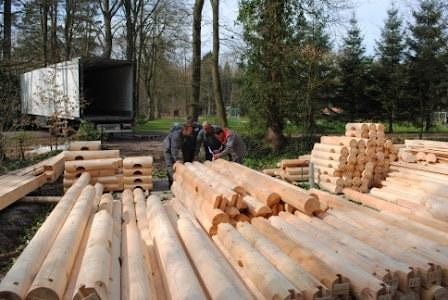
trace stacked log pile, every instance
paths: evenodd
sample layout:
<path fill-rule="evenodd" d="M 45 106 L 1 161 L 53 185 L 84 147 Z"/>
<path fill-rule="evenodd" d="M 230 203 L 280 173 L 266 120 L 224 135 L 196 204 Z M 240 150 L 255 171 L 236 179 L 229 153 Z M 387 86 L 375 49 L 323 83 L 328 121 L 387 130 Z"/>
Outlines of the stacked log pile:
<path fill-rule="evenodd" d="M 448 222 L 448 164 L 444 161 L 444 157 L 448 155 L 448 143 L 432 141 L 406 140 L 405 147 L 401 148 L 399 152 L 399 161 L 391 163 L 391 171 L 386 179 L 382 183 L 382 188 L 373 188 L 370 192 L 371 195 L 422 215 L 424 214 Z M 434 155 L 433 159 L 427 157 Z"/>
<path fill-rule="evenodd" d="M 121 169 L 122 167 L 122 160 L 120 156 L 119 150 L 81 150 L 77 151 L 64 151 L 65 165 L 63 185 L 65 190 L 70 187 L 82 173 L 87 172 L 91 175 L 91 184 L 99 183 L 103 184 L 105 191 L 111 192 L 114 191 L 123 191 L 123 177 Z M 79 149 L 87 146 L 80 145 Z"/>
<path fill-rule="evenodd" d="M 294 213 L 282 211 L 275 215 L 252 216 L 249 222 L 232 220 L 224 211 L 220 212 L 222 218 L 231 219 L 227 222 L 218 221 L 213 236 L 209 237 L 212 214 L 218 210 L 212 204 L 219 205 L 228 200 L 231 181 L 249 177 L 256 187 L 268 186 L 288 203 L 298 195 L 294 186 L 259 173 L 218 160 L 207 165 L 192 164 L 176 165 L 175 196 L 164 205 L 159 197 L 153 194 L 146 199 L 142 189 L 126 189 L 118 202 L 109 194 L 103 194 L 101 183 L 91 187 L 89 172 L 84 173 L 67 192 L 30 242 L 0 284 L 0 299 L 303 299 L 307 300 L 316 299 L 447 299 L 448 269 L 448 223 L 390 208 L 399 206 L 393 204 L 379 212 L 319 190 L 311 190 L 308 195 L 313 195 L 329 208 L 325 211 L 315 210 L 316 216 L 304 214 L 300 199 Z M 347 195 L 367 205 L 370 195 L 346 188 Z M 223 175 L 217 170 L 236 171 L 233 177 Z M 248 188 L 247 181 L 233 188 L 239 190 Z M 237 192 L 243 199 L 245 193 Z"/>
<path fill-rule="evenodd" d="M 128 157 L 124 158 L 123 163 L 123 180 L 125 189 L 133 189 L 138 187 L 144 190 L 149 191 L 153 189 L 152 176 L 152 172 L 153 156 L 140 156 L 138 157 Z"/>
<path fill-rule="evenodd" d="M 175 181 L 172 187 L 172 191 L 181 202 L 192 211 L 202 225 L 210 235 L 216 234 L 218 223 L 230 223 L 234 224 L 239 221 L 250 221 L 252 217 L 276 215 L 281 211 L 292 211 L 299 210 L 306 214 L 311 215 L 320 210 L 320 204 L 317 196 L 302 189 L 238 164 L 219 159 L 205 164 L 196 163 L 176 164 L 175 169 Z"/>
<path fill-rule="evenodd" d="M 325 136 L 321 137 L 321 143 L 315 144 L 311 155 L 311 161 L 314 166 L 315 182 L 322 188 L 336 194 L 342 193 L 343 188 L 349 188 L 366 193 L 373 187 L 381 187 L 381 181 L 385 179 L 390 169 L 391 162 L 395 161 L 397 157 L 397 151 L 391 140 L 385 139 L 384 128 L 383 124 L 365 123 L 347 123 L 345 137 L 335 136 Z"/>
<path fill-rule="evenodd" d="M 277 165 L 278 168 L 272 169 L 264 169 L 262 172 L 270 176 L 278 178 L 291 183 L 295 183 L 307 181 L 309 180 L 309 167 L 310 155 L 304 155 L 299 157 L 296 159 L 284 159 L 280 161 Z"/>

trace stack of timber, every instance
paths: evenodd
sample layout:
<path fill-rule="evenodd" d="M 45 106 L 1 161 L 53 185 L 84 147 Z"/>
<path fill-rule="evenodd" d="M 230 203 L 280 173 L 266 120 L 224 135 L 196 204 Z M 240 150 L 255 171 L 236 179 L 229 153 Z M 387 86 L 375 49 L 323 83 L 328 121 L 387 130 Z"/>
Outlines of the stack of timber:
<path fill-rule="evenodd" d="M 128 157 L 124 158 L 123 163 L 123 180 L 125 189 L 133 189 L 138 187 L 144 190 L 149 191 L 153 190 L 152 176 L 152 172 L 153 156 L 140 156 L 138 157 Z"/>
<path fill-rule="evenodd" d="M 448 143 L 432 141 L 418 141 L 406 140 L 405 147 L 400 149 L 399 156 L 399 161 L 391 163 L 390 169 L 391 171 L 386 179 L 382 183 L 382 188 L 373 188 L 370 192 L 371 195 L 381 200 L 390 202 L 405 209 L 410 210 L 421 215 L 425 215 L 448 222 L 448 163 L 443 161 L 443 153 L 448 153 Z M 437 144 L 437 156 L 429 162 L 425 157 L 433 155 Z M 421 159 L 415 159 L 421 156 Z"/>
<path fill-rule="evenodd" d="M 429 164 L 442 163 L 441 167 L 445 167 L 448 168 L 448 143 L 446 142 L 435 141 L 427 140 L 405 140 L 405 146 L 399 150 L 399 155 L 400 161 L 408 163 L 419 163 L 424 165 Z"/>
<path fill-rule="evenodd" d="M 64 154 L 60 153 L 34 165 L 18 170 L 9 173 L 0 177 L 0 210 L 1 210 L 39 188 L 47 183 L 56 181 L 61 175 L 64 169 Z"/>
<path fill-rule="evenodd" d="M 90 186 L 90 175 L 85 173 L 70 187 L 16 261 L 0 284 L 0 299 L 302 299 L 306 300 L 361 299 L 391 300 L 396 299 L 448 300 L 448 242 L 446 235 L 448 224 L 399 211 L 384 209 L 380 212 L 319 190 L 310 191 L 330 208 L 326 211 L 315 212 L 316 216 L 308 215 L 297 209 L 294 213 L 282 211 L 278 215 L 254 217 L 249 221 L 219 222 L 211 239 L 198 211 L 208 219 L 206 208 L 196 202 L 211 201 L 214 197 L 200 198 L 209 191 L 219 190 L 221 194 L 226 186 L 212 185 L 210 177 L 206 188 L 195 174 L 196 166 L 208 174 L 203 168 L 213 171 L 214 162 L 207 166 L 195 164 L 176 165 L 176 185 L 181 178 L 182 184 L 187 190 L 163 204 L 159 196 L 151 195 L 146 199 L 142 188 L 124 190 L 120 200 L 114 200 L 110 194 L 104 194 L 101 184 Z M 283 195 L 287 195 L 287 183 L 262 175 L 257 178 L 270 178 L 258 185 L 279 181 L 280 188 L 273 188 Z M 370 195 L 347 189 L 349 197 L 367 202 Z M 216 166 L 221 169 L 230 163 L 219 162 Z M 196 188 L 202 192 L 195 194 Z"/>
<path fill-rule="evenodd" d="M 110 192 L 123 190 L 123 175 L 121 174 L 122 160 L 120 156 L 119 150 L 70 150 L 64 152 L 65 166 L 63 185 L 64 183 L 64 189 L 69 188 L 83 172 L 88 172 L 91 176 L 91 184 L 99 183 L 103 184 L 105 191 Z M 77 148 L 84 148 L 82 144 Z"/>
<path fill-rule="evenodd" d="M 296 159 L 284 159 L 280 161 L 277 165 L 278 168 L 272 169 L 264 169 L 262 172 L 270 176 L 278 178 L 291 183 L 296 183 L 310 180 L 309 179 L 309 167 L 310 155 L 304 155 L 299 157 Z"/>
<path fill-rule="evenodd" d="M 267 217 L 271 215 L 277 215 L 281 211 L 292 211 L 299 210 L 308 215 L 321 211 L 320 204 L 317 196 L 300 188 L 253 170 L 239 164 L 220 159 L 202 164 L 197 162 L 175 165 L 175 172 L 172 190 L 175 195 L 195 216 L 210 235 L 216 235 L 218 224 L 223 223 L 235 224 L 239 221 L 250 221 L 251 218 L 259 216 Z"/>
<path fill-rule="evenodd" d="M 390 164 L 397 159 L 397 150 L 389 139 L 385 139 L 384 128 L 383 124 L 365 123 L 348 123 L 346 126 L 346 132 L 345 137 L 339 136 L 325 136 L 321 137 L 321 143 L 315 144 L 311 155 L 311 161 L 314 167 L 314 171 L 315 181 L 321 188 L 336 194 L 342 193 L 343 188 L 349 188 L 366 193 L 373 187 L 380 187 L 382 182 L 386 177 L 390 169 Z"/>

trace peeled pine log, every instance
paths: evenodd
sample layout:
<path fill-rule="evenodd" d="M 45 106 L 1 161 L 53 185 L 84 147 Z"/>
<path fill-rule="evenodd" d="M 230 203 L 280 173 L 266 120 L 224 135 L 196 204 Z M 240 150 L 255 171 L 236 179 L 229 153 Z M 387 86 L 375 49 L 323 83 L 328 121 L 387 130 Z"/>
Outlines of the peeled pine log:
<path fill-rule="evenodd" d="M 226 249 L 233 257 L 237 258 L 244 267 L 250 280 L 254 284 L 264 297 L 271 299 L 286 299 L 289 295 L 297 289 L 278 271 L 271 265 L 267 259 L 263 256 L 246 241 L 240 233 L 229 224 L 219 224 L 218 229 L 217 238 Z"/>
<path fill-rule="evenodd" d="M 332 168 L 336 170 L 340 170 L 344 167 L 345 163 L 345 162 L 336 161 L 334 160 L 326 159 L 314 158 L 314 156 L 311 162 L 317 167 L 321 167 Z M 355 156 L 355 160 L 356 162 L 356 158 Z M 350 161 L 350 157 L 348 160 Z"/>
<path fill-rule="evenodd" d="M 386 255 L 380 251 L 356 239 L 350 235 L 340 231 L 327 224 L 319 218 L 311 218 L 302 214 L 296 214 L 296 219 L 309 224 L 324 235 L 330 237 L 335 240 L 340 244 L 360 255 L 367 258 L 371 261 L 378 262 L 378 267 L 383 268 L 376 272 L 377 276 L 382 273 L 384 277 L 384 281 L 388 282 L 391 286 L 397 286 L 403 291 L 408 291 L 412 286 L 412 280 L 418 280 L 420 279 L 417 273 L 412 270 L 409 265 L 405 264 Z M 304 225 L 302 222 L 300 226 Z"/>
<path fill-rule="evenodd" d="M 249 212 L 254 216 L 266 216 L 272 213 L 272 210 L 267 206 L 266 206 L 255 198 L 250 196 L 244 196 L 242 200 L 247 204 Z"/>
<path fill-rule="evenodd" d="M 367 297 L 367 299 L 379 299 L 380 297 L 388 294 L 383 282 L 360 268 L 349 260 L 341 260 L 339 256 L 334 254 L 334 251 L 321 247 L 320 243 L 316 241 L 310 236 L 305 236 L 295 227 L 279 217 L 271 217 L 270 222 L 273 226 L 283 231 L 286 235 L 292 239 L 302 247 L 306 248 L 314 252 L 317 257 L 333 268 L 341 271 L 339 272 L 351 279 L 351 286 L 359 298 Z"/>
<path fill-rule="evenodd" d="M 370 123 L 346 123 L 345 127 L 346 131 L 352 130 L 363 131 L 367 131 L 371 130 Z M 372 128 L 376 130 L 376 127 Z"/>
<path fill-rule="evenodd" d="M 329 296 L 329 292 L 322 289 L 321 283 L 315 278 L 311 276 L 298 264 L 292 259 L 284 253 L 276 246 L 268 240 L 249 223 L 237 223 L 237 229 L 243 236 L 254 247 L 294 285 L 298 291 L 301 291 L 305 300 L 310 300 L 326 296 Z"/>
<path fill-rule="evenodd" d="M 108 299 L 113 300 L 120 300 L 121 294 L 121 249 L 122 227 L 121 225 L 122 221 L 122 202 L 119 200 L 114 200 L 112 206 L 113 228 L 111 258 L 109 278 L 109 292 Z"/>
<path fill-rule="evenodd" d="M 352 130 L 346 130 L 345 135 L 347 137 L 367 138 L 369 138 L 369 131 L 362 131 L 356 130 L 350 129 Z"/>
<path fill-rule="evenodd" d="M 116 169 L 106 169 L 102 170 L 90 170 L 88 171 L 92 178 L 99 177 L 103 177 L 114 176 L 116 175 L 117 171 Z M 64 179 L 73 180 L 79 178 L 85 171 L 86 170 L 81 170 L 74 172 L 69 172 L 65 170 L 63 175 Z"/>
<path fill-rule="evenodd" d="M 135 157 L 127 157 L 123 159 L 123 168 L 126 169 L 133 169 L 148 168 L 152 168 L 153 161 L 153 157 L 151 156 L 137 156 Z"/>
<path fill-rule="evenodd" d="M 337 170 L 333 168 L 322 167 L 320 166 L 315 166 L 315 174 L 316 172 L 319 174 L 324 174 L 330 176 L 341 177 L 343 174 L 344 173 L 339 170 Z"/>
<path fill-rule="evenodd" d="M 312 150 L 311 155 L 312 153 L 312 160 L 317 159 L 329 160 L 333 160 L 339 162 L 346 162 L 348 157 L 337 153 L 324 152 L 316 150 Z"/>
<path fill-rule="evenodd" d="M 108 158 L 106 159 L 84 160 L 76 161 L 69 161 L 65 163 L 65 170 L 68 172 L 91 171 L 109 169 L 117 169 L 121 167 L 122 163 L 121 158 Z"/>
<path fill-rule="evenodd" d="M 321 183 L 329 183 L 334 184 L 334 185 L 343 187 L 344 185 L 344 179 L 343 179 L 339 177 L 330 176 L 322 174 L 318 174 L 314 176 L 317 184 Z"/>
<path fill-rule="evenodd" d="M 125 169 L 126 168 L 122 169 L 123 176 L 127 177 L 138 176 L 152 176 L 152 168 L 141 168 Z"/>
<path fill-rule="evenodd" d="M 206 240 L 208 237 L 204 236 L 202 232 L 197 229 L 189 219 L 185 217 L 182 217 L 177 220 L 177 226 L 179 233 L 199 275 L 201 278 L 211 299 L 250 299 L 251 296 L 249 292 L 243 285 L 234 283 L 238 280 L 234 274 L 227 271 L 222 265 L 222 264 L 227 262 L 221 262 L 222 258 L 215 253 Z"/>
<path fill-rule="evenodd" d="M 322 144 L 335 145 L 344 146 L 348 148 L 356 148 L 358 145 L 358 140 L 354 138 L 342 136 L 322 136 L 320 140 L 321 145 Z"/>
<path fill-rule="evenodd" d="M 117 176 L 119 179 L 120 177 L 124 184 L 129 184 L 133 185 L 140 184 L 147 184 L 152 183 L 152 176 L 129 176 L 121 177 Z"/>
<path fill-rule="evenodd" d="M 98 206 L 98 211 L 102 210 L 106 210 L 111 216 L 112 214 L 113 200 L 114 200 L 111 194 L 109 193 L 102 195 Z"/>
<path fill-rule="evenodd" d="M 309 175 L 284 175 L 284 179 L 289 182 L 295 182 L 308 181 L 309 179 Z"/>
<path fill-rule="evenodd" d="M 101 141 L 74 141 L 70 142 L 68 150 L 71 151 L 86 151 L 86 150 L 90 151 L 97 150 L 101 150 Z"/>
<path fill-rule="evenodd" d="M 34 236 L 23 251 L 19 257 L 0 283 L 0 298 L 13 299 L 24 299 L 27 292 L 33 280 L 40 268 L 46 256 L 72 208 L 85 186 L 90 182 L 90 175 L 86 173 L 80 177 L 76 183 L 66 192 Z"/>
<path fill-rule="evenodd" d="M 205 299 L 207 298 L 184 251 L 175 231 L 170 222 L 165 210 L 163 209 L 161 201 L 157 196 L 151 195 L 147 201 L 147 215 L 149 222 L 149 227 L 157 252 L 162 272 L 165 276 L 165 281 L 168 287 L 171 299 Z M 173 258 L 176 258 L 176 264 L 173 263 Z"/>
<path fill-rule="evenodd" d="M 309 164 L 309 160 L 297 159 L 284 159 L 280 161 L 280 167 L 284 169 L 284 168 L 289 167 L 307 167 Z"/>
<path fill-rule="evenodd" d="M 45 174 L 48 182 L 54 182 L 60 177 L 64 170 L 64 152 L 61 152 L 61 153 L 46 160 L 41 163 L 43 165 Z"/>
<path fill-rule="evenodd" d="M 343 191 L 343 186 L 337 185 L 332 183 L 324 182 L 319 182 L 319 187 L 327 191 L 337 194 L 341 194 Z"/>
<path fill-rule="evenodd" d="M 27 299 L 61 299 L 68 282 L 68 277 L 63 274 L 69 274 L 74 264 L 77 251 L 80 245 L 85 228 L 90 217 L 93 211 L 93 205 L 95 197 L 95 189 L 91 186 L 86 186 L 83 190 L 78 200 L 74 205 L 45 259 L 30 287 L 27 295 Z"/>
<path fill-rule="evenodd" d="M 45 204 L 52 203 L 57 203 L 60 201 L 61 197 L 59 196 L 26 196 L 20 200 L 20 202 L 25 203 L 41 203 Z"/>
<path fill-rule="evenodd" d="M 175 170 L 174 179 L 177 181 L 182 181 L 182 184 L 192 189 L 193 195 L 198 195 L 211 204 L 215 208 L 219 208 L 223 200 L 222 194 L 220 194 L 214 190 L 213 190 L 211 186 L 201 178 L 199 178 L 196 174 L 191 172 L 185 165 L 176 163 L 175 166 Z"/>
<path fill-rule="evenodd" d="M 409 152 L 404 150 L 405 149 L 400 149 L 400 150 L 398 154 L 399 160 L 400 160 L 407 163 L 415 163 L 416 161 L 416 156 L 413 154 Z"/>
<path fill-rule="evenodd" d="M 350 290 L 348 280 L 339 274 L 317 257 L 314 255 L 313 251 L 300 247 L 280 230 L 274 227 L 265 219 L 260 217 L 258 218 L 253 218 L 251 223 L 257 230 L 260 233 L 295 261 L 305 270 L 319 280 L 327 288 L 332 290 L 332 295 L 336 297 L 340 296 L 343 298 L 348 297 Z"/>
<path fill-rule="evenodd" d="M 276 176 L 276 172 L 277 172 L 281 169 L 265 169 L 264 168 L 263 173 L 270 176 Z"/>
<path fill-rule="evenodd" d="M 308 175 L 309 173 L 309 168 L 299 167 L 287 167 L 286 166 L 285 171 L 288 175 Z"/>
<path fill-rule="evenodd" d="M 319 199 L 313 195 L 308 194 L 305 190 L 282 181 L 271 177 L 238 164 L 225 161 L 226 160 L 219 159 L 211 163 L 226 168 L 232 171 L 235 176 L 246 176 L 247 180 L 252 182 L 256 182 L 257 186 L 262 185 L 268 190 L 277 194 L 280 196 L 282 201 L 289 204 L 307 214 L 312 215 L 315 211 L 319 210 Z M 256 190 L 250 189 L 249 193 L 256 195 Z"/>
<path fill-rule="evenodd" d="M 409 147 L 428 148 L 440 148 L 445 150 L 448 149 L 448 144 L 447 142 L 443 142 L 430 140 L 405 140 L 405 145 Z"/>
<path fill-rule="evenodd" d="M 82 263 L 77 280 L 75 292 L 73 299 L 78 300 L 86 298 L 95 297 L 101 299 L 107 299 L 110 292 L 109 281 L 112 257 L 111 258 L 113 233 L 112 204 L 111 202 L 107 209 L 104 209 L 95 214 L 91 228 L 90 235 L 87 242 L 86 251 L 82 259 Z"/>
<path fill-rule="evenodd" d="M 63 153 L 65 161 L 82 160 L 102 159 L 109 158 L 119 158 L 120 156 L 120 151 L 118 150 L 102 150 L 100 151 L 64 151 Z"/>
<path fill-rule="evenodd" d="M 123 252 L 122 277 L 122 289 L 121 294 L 123 299 L 153 299 L 154 297 L 149 280 L 149 271 L 145 262 L 140 233 L 137 227 L 135 211 L 133 203 L 133 194 L 131 190 L 127 189 L 122 193 L 123 211 L 123 238 L 126 240 L 122 246 Z"/>
<path fill-rule="evenodd" d="M 347 147 L 343 146 L 334 145 L 330 144 L 325 144 L 315 143 L 313 149 L 314 151 L 323 152 L 327 152 L 342 155 L 346 155 L 349 153 L 349 149 Z"/>

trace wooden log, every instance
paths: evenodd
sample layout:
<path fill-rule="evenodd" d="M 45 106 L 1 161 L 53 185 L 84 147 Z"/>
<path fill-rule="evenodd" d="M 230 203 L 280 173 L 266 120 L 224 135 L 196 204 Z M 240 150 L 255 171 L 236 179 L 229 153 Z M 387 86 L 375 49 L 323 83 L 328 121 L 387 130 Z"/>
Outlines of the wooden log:
<path fill-rule="evenodd" d="M 226 207 L 224 212 L 228 215 L 229 215 L 229 217 L 233 219 L 234 218 L 241 213 L 240 212 L 236 207 L 230 206 L 228 206 Z"/>
<path fill-rule="evenodd" d="M 142 247 L 142 242 L 137 225 L 135 209 L 133 203 L 133 192 L 129 189 L 125 189 L 122 195 L 123 209 L 123 233 L 126 240 L 124 252 L 125 258 L 122 265 L 122 273 L 125 273 L 122 276 L 125 280 L 124 290 L 121 290 L 122 298 L 127 299 L 151 299 L 154 297 L 149 280 L 149 271 L 145 262 L 144 250 Z"/>
<path fill-rule="evenodd" d="M 180 236 L 184 243 L 198 273 L 202 280 L 211 299 L 247 299 L 251 298 L 249 291 L 240 284 L 239 285 L 235 284 L 236 278 L 235 274 L 229 272 L 223 265 L 226 262 L 222 262 L 223 258 L 216 253 L 216 252 L 207 241 L 208 237 L 203 234 L 203 232 L 198 230 L 189 219 L 185 217 L 182 217 L 177 220 L 177 226 Z"/>
<path fill-rule="evenodd" d="M 126 169 L 133 169 L 148 168 L 152 168 L 153 161 L 153 157 L 151 156 L 137 156 L 135 157 L 127 157 L 123 159 L 123 168 Z"/>
<path fill-rule="evenodd" d="M 308 181 L 309 179 L 309 175 L 285 175 L 284 178 L 286 181 L 291 182 L 299 182 Z"/>
<path fill-rule="evenodd" d="M 335 154 L 343 155 L 344 154 L 348 154 L 348 148 L 344 146 L 333 145 L 329 144 L 321 144 L 317 143 L 313 145 L 313 150 L 319 152 L 327 152 Z"/>
<path fill-rule="evenodd" d="M 316 150 L 312 150 L 312 160 L 316 159 L 331 160 L 339 162 L 345 162 L 347 161 L 347 157 L 338 153 L 323 152 L 321 151 Z"/>
<path fill-rule="evenodd" d="M 0 283 L 0 298 L 13 299 L 24 299 L 29 288 L 33 280 L 40 268 L 46 256 L 65 221 L 70 212 L 72 207 L 78 198 L 84 188 L 90 180 L 89 174 L 85 174 L 66 192 L 26 247 Z"/>
<path fill-rule="evenodd" d="M 407 163 L 415 163 L 416 161 L 416 156 L 413 154 L 404 150 L 400 150 L 398 155 L 399 159 L 400 160 Z"/>
<path fill-rule="evenodd" d="M 280 167 L 283 169 L 287 167 L 307 167 L 309 164 L 309 160 L 297 159 L 284 159 L 280 161 Z"/>
<path fill-rule="evenodd" d="M 64 170 L 64 152 L 59 153 L 59 154 L 41 162 L 44 168 L 44 172 L 47 178 L 47 182 L 54 182 L 60 177 Z"/>
<path fill-rule="evenodd" d="M 284 253 L 276 246 L 268 240 L 249 223 L 238 223 L 237 226 L 238 231 L 242 234 L 245 239 L 250 242 L 252 246 L 260 252 L 273 265 L 295 286 L 297 290 L 303 294 L 304 299 L 313 299 L 330 295 L 328 291 L 322 289 L 322 284 L 315 278 L 310 275 L 298 264 L 292 259 Z"/>
<path fill-rule="evenodd" d="M 263 203 L 259 201 L 255 198 L 250 196 L 245 196 L 241 199 L 247 204 L 248 209 L 252 215 L 257 216 L 266 216 L 272 213 L 271 209 Z"/>
<path fill-rule="evenodd" d="M 96 170 L 113 169 L 117 169 L 121 167 L 122 162 L 121 158 L 110 158 L 106 159 L 85 160 L 77 161 L 69 161 L 65 163 L 65 170 L 68 172 L 78 172 Z"/>
<path fill-rule="evenodd" d="M 333 193 L 338 194 L 342 193 L 343 189 L 343 186 L 339 186 L 331 183 L 325 182 L 320 182 L 319 184 L 320 188 L 321 188 L 325 190 Z"/>
<path fill-rule="evenodd" d="M 71 151 L 86 151 L 86 150 L 90 151 L 97 150 L 101 150 L 101 141 L 74 141 L 70 142 L 68 150 Z"/>
<path fill-rule="evenodd" d="M 104 177 L 113 176 L 119 173 L 117 169 L 105 169 L 103 170 L 90 170 L 88 171 L 91 177 Z M 85 171 L 86 170 L 82 170 L 75 172 L 69 172 L 66 170 L 63 175 L 65 180 L 66 179 L 74 179 L 72 180 L 79 178 Z"/>
<path fill-rule="evenodd" d="M 363 131 L 368 131 L 370 129 L 369 124 L 370 123 L 347 123 L 345 127 L 346 131 L 352 130 Z M 375 129 L 376 131 L 376 128 Z"/>
<path fill-rule="evenodd" d="M 123 176 L 127 177 L 136 176 L 152 176 L 152 173 L 153 169 L 151 168 L 133 168 L 131 169 L 122 169 Z"/>
<path fill-rule="evenodd" d="M 319 243 L 315 241 L 310 235 L 304 235 L 302 231 L 299 232 L 296 227 L 288 223 L 280 217 L 271 217 L 270 222 L 273 226 L 283 231 L 288 237 L 292 239 L 302 247 L 306 248 L 310 251 L 314 251 L 315 255 L 320 259 L 333 268 L 341 271 L 339 272 L 351 279 L 351 285 L 355 293 L 360 297 L 369 297 L 373 299 L 377 299 L 380 297 L 388 294 L 383 282 L 361 269 L 356 265 L 345 259 L 343 260 L 333 252 L 319 246 Z"/>
<path fill-rule="evenodd" d="M 62 196 L 27 196 L 20 199 L 20 202 L 25 203 L 43 203 L 41 204 L 57 203 L 60 201 L 61 197 Z"/>
<path fill-rule="evenodd" d="M 121 178 L 124 184 L 129 184 L 133 185 L 140 184 L 151 184 L 152 182 L 152 176 L 128 176 L 120 177 L 116 176 L 119 178 Z"/>
<path fill-rule="evenodd" d="M 325 175 L 318 174 L 320 175 L 316 175 L 315 178 L 317 184 L 324 183 L 329 183 L 334 184 L 334 185 L 343 187 L 344 185 L 344 179 L 337 177 Z"/>
<path fill-rule="evenodd" d="M 434 285 L 426 289 L 423 289 L 421 299 L 424 300 L 439 300 L 448 299 L 448 289 L 439 285 Z"/>
<path fill-rule="evenodd" d="M 328 168 L 332 168 L 336 170 L 339 170 L 343 168 L 345 162 L 342 162 L 333 160 L 316 158 L 312 157 L 312 158 L 311 162 L 316 165 Z M 351 161 L 349 157 L 347 161 Z M 355 156 L 355 160 L 356 162 L 356 158 Z"/>
<path fill-rule="evenodd" d="M 178 238 L 176 233 L 171 224 L 165 211 L 162 206 L 161 199 L 153 195 L 148 198 L 147 203 L 149 226 L 150 231 L 153 238 L 161 269 L 165 277 L 171 299 L 206 299 L 206 295 L 203 290 L 187 257 Z M 172 257 L 176 258 L 176 264 L 172 263 Z"/>
<path fill-rule="evenodd" d="M 82 160 L 102 159 L 107 158 L 119 158 L 120 156 L 120 151 L 118 150 L 102 150 L 100 151 L 64 151 L 63 154 L 65 161 Z"/>
<path fill-rule="evenodd" d="M 258 217 L 253 219 L 251 223 L 258 231 L 260 233 L 279 248 L 284 253 L 290 257 L 309 273 L 320 281 L 327 288 L 332 290 L 332 294 L 335 298 L 339 296 L 343 298 L 348 296 L 350 292 L 350 288 L 348 284 L 348 280 L 339 274 L 317 257 L 315 255 L 313 251 L 300 247 L 291 239 L 281 231 L 270 224 L 266 219 Z"/>
<path fill-rule="evenodd" d="M 221 159 L 213 162 L 214 164 L 227 166 L 229 170 L 231 170 L 237 176 L 245 175 L 250 181 L 260 183 L 266 188 L 279 195 L 284 202 L 293 206 L 303 212 L 310 215 L 319 209 L 319 200 L 314 196 L 308 194 L 305 190 L 268 176 L 238 164 L 225 161 Z"/>
<path fill-rule="evenodd" d="M 112 194 L 108 193 L 102 195 L 98 206 L 98 211 L 105 210 L 111 215 L 112 215 L 113 203 L 114 200 Z"/>
<path fill-rule="evenodd" d="M 315 173 L 328 175 L 329 176 L 341 177 L 342 176 L 342 172 L 336 169 L 332 168 L 323 167 L 319 166 L 315 166 Z"/>
<path fill-rule="evenodd" d="M 121 296 L 121 254 L 122 222 L 122 202 L 119 200 L 114 200 L 112 213 L 113 219 L 113 231 L 110 270 L 109 277 L 109 292 L 108 299 L 113 300 L 119 300 Z"/>
<path fill-rule="evenodd" d="M 68 276 L 59 276 L 62 274 L 68 274 L 73 267 L 77 251 L 80 245 L 84 231 L 86 227 L 88 220 L 93 212 L 93 204 L 95 200 L 95 189 L 91 186 L 86 186 L 83 190 L 78 200 L 74 205 L 52 246 L 39 271 L 33 281 L 27 294 L 27 299 L 58 299 L 62 298 L 64 292 L 68 281 Z"/>
<path fill-rule="evenodd" d="M 8 175 L 0 176 L 0 211 L 11 204 L 18 200 L 22 198 L 31 192 L 37 189 L 43 185 L 47 182 L 45 173 L 36 177 L 31 175 L 22 176 Z"/>
<path fill-rule="evenodd" d="M 420 280 L 418 273 L 413 271 L 408 265 L 390 257 L 372 247 L 367 245 L 348 234 L 341 232 L 327 224 L 323 221 L 317 218 L 311 218 L 302 214 L 296 214 L 297 218 L 295 219 L 308 223 L 321 233 L 337 241 L 341 246 L 345 246 L 346 249 L 349 249 L 361 256 L 367 258 L 371 261 L 378 262 L 378 266 L 383 269 L 374 272 L 378 275 L 382 274 L 384 276 L 383 280 L 388 283 L 392 287 L 397 287 L 403 291 L 408 291 L 413 288 L 413 280 Z M 385 270 L 391 270 L 389 272 Z"/>
<path fill-rule="evenodd" d="M 111 254 L 112 248 L 113 231 L 112 204 L 110 200 L 109 208 L 101 210 L 94 216 L 90 235 L 87 242 L 86 251 L 82 259 L 82 262 L 77 281 L 73 299 L 77 300 L 92 297 L 96 297 L 100 299 L 106 299 L 110 293 L 109 280 L 112 258 Z"/>
<path fill-rule="evenodd" d="M 308 175 L 309 173 L 309 168 L 305 168 L 299 167 L 300 168 L 287 167 L 286 169 L 285 167 L 285 172 L 290 175 Z"/>
<path fill-rule="evenodd" d="M 344 146 L 348 148 L 356 148 L 358 145 L 358 139 L 342 136 L 321 136 L 320 140 L 321 144 L 326 144 Z"/>
<path fill-rule="evenodd" d="M 241 264 L 245 266 L 249 278 L 258 289 L 262 293 L 264 297 L 271 299 L 285 299 L 290 295 L 290 291 L 296 290 L 294 286 L 278 271 L 271 265 L 267 259 L 263 256 L 246 241 L 241 234 L 229 224 L 220 224 L 218 227 L 217 237 L 229 253 L 234 257 L 238 257 Z M 238 245 L 237 247 L 232 245 Z"/>

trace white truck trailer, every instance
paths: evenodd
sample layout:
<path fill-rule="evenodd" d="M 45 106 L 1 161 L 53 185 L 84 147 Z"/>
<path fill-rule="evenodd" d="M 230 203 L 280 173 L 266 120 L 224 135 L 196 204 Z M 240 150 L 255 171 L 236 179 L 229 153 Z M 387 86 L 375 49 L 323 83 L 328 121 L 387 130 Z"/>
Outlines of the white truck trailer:
<path fill-rule="evenodd" d="M 22 74 L 21 79 L 21 107 L 22 113 L 34 116 L 42 121 L 54 117 L 69 120 L 74 123 L 84 120 L 94 123 L 97 127 L 107 132 L 126 131 L 131 128 L 133 117 L 133 64 L 129 61 L 94 58 L 87 59 L 77 58 L 52 65 Z"/>

